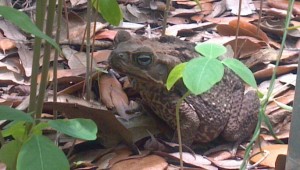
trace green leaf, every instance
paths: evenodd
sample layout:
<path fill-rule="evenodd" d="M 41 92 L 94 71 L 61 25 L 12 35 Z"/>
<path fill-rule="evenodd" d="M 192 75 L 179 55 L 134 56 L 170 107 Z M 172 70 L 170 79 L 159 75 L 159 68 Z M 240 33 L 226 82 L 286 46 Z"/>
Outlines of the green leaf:
<path fill-rule="evenodd" d="M 39 123 L 32 128 L 32 130 L 33 134 L 40 135 L 42 135 L 42 130 L 50 126 L 49 125 L 49 124 L 45 122 L 41 122 Z"/>
<path fill-rule="evenodd" d="M 45 34 L 40 30 L 38 28 L 25 13 L 19 11 L 13 8 L 4 6 L 0 6 L 0 15 L 4 18 L 20 28 L 24 31 L 28 33 L 30 33 L 36 36 L 44 39 L 48 42 L 60 52 L 61 52 L 59 45 L 51 38 Z"/>
<path fill-rule="evenodd" d="M 2 132 L 3 136 L 6 137 L 12 135 L 14 139 L 21 141 L 26 140 L 24 139 L 25 135 L 24 136 L 25 132 L 25 122 L 23 121 L 17 121 L 19 122 L 14 121 L 12 122 L 8 125 L 5 128 Z"/>
<path fill-rule="evenodd" d="M 233 71 L 245 82 L 251 86 L 255 88 L 257 88 L 256 80 L 255 79 L 253 74 L 250 69 L 243 64 L 243 63 L 236 59 L 231 58 L 227 58 L 227 59 L 222 60 L 222 63 L 232 70 Z"/>
<path fill-rule="evenodd" d="M 183 72 L 183 79 L 184 83 L 189 90 L 193 93 L 197 95 L 207 91 L 214 85 L 222 79 L 224 72 L 224 67 L 220 61 L 214 58 L 202 57 L 198 58 L 196 58 L 189 61 L 186 66 Z"/>
<path fill-rule="evenodd" d="M 0 162 L 6 163 L 7 169 L 11 170 L 15 170 L 16 169 L 17 159 L 20 149 L 22 145 L 21 142 L 17 141 L 18 140 L 13 140 L 6 144 L 1 147 L 0 152 Z"/>
<path fill-rule="evenodd" d="M 79 119 L 60 120 L 52 120 L 48 122 L 50 126 L 51 127 L 62 133 L 66 134 L 73 137 L 85 140 L 95 140 L 96 138 L 97 131 L 97 127 L 95 123 L 91 120 L 78 118 Z"/>
<path fill-rule="evenodd" d="M 285 104 L 281 102 L 279 102 L 275 100 L 273 100 L 279 107 L 288 111 L 292 112 L 293 108 L 293 107 Z"/>
<path fill-rule="evenodd" d="M 98 12 L 102 14 L 103 18 L 111 24 L 117 26 L 119 25 L 123 18 L 123 16 L 118 4 L 116 0 L 92 0 L 92 3 L 95 9 L 99 11 Z"/>
<path fill-rule="evenodd" d="M 30 122 L 32 123 L 34 121 L 32 117 L 28 114 L 22 111 L 12 108 L 11 108 L 7 106 L 0 106 L 0 120 L 10 120 L 21 121 Z"/>
<path fill-rule="evenodd" d="M 21 148 L 21 149 L 17 159 L 17 170 L 69 170 L 70 168 L 69 163 L 66 157 L 62 151 L 56 146 L 54 144 L 52 141 L 45 137 L 40 135 L 33 135 L 26 143 L 25 142 Z"/>
<path fill-rule="evenodd" d="M 183 63 L 181 63 L 177 65 L 173 68 L 169 74 L 166 82 L 166 86 L 169 91 L 177 81 L 182 77 L 182 73 L 185 68 L 185 67 L 187 63 L 185 62 Z"/>
<path fill-rule="evenodd" d="M 200 43 L 196 45 L 195 48 L 196 51 L 206 57 L 212 58 L 216 58 L 226 53 L 227 50 L 223 45 L 214 43 Z"/>

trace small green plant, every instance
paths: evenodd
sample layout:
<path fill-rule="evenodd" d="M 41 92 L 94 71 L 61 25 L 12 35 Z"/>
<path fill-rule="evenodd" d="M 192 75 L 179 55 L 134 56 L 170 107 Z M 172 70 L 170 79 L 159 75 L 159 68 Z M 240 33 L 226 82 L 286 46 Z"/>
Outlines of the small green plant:
<path fill-rule="evenodd" d="M 18 169 L 34 169 L 69 169 L 69 163 L 63 152 L 48 138 L 42 135 L 42 130 L 46 128 L 50 127 L 60 132 L 79 139 L 88 140 L 96 140 L 97 126 L 92 120 L 84 119 L 55 120 L 44 121 L 44 122 L 36 120 L 33 119 L 30 114 L 5 106 L 0 106 L 0 120 L 8 120 L 13 121 L 2 131 L 0 131 L 1 144 L 0 155 L 0 162 L 6 163 L 7 169 L 11 170 Z M 13 137 L 13 141 L 5 142 L 4 138 L 9 136 Z M 25 131 L 26 125 L 31 127 L 28 133 Z"/>
<path fill-rule="evenodd" d="M 44 121 L 40 119 L 38 109 L 34 109 L 28 113 L 5 106 L 0 106 L 0 120 L 7 120 L 12 121 L 2 130 L 0 130 L 0 162 L 5 163 L 8 170 L 23 169 L 40 170 L 38 169 L 48 170 L 57 169 L 66 170 L 70 169 L 69 163 L 64 153 L 48 138 L 42 135 L 42 130 L 46 128 L 50 127 L 60 132 L 79 139 L 88 140 L 96 140 L 97 126 L 92 120 L 84 119 L 54 120 Z M 59 45 L 51 38 L 40 30 L 36 25 L 32 23 L 29 17 L 23 13 L 19 11 L 9 7 L 0 6 L 0 15 L 26 32 L 34 35 L 45 40 L 54 47 L 55 47 L 58 52 L 61 52 Z M 54 10 L 56 2 L 51 0 L 51 6 L 49 2 L 49 9 Z M 39 106 L 36 101 L 36 92 L 33 92 L 33 99 L 34 106 Z M 32 68 L 39 68 L 39 64 L 33 64 Z M 6 137 L 11 137 L 12 140 L 5 140 Z M 37 84 L 33 82 L 32 87 L 37 86 Z M 45 1 L 38 1 L 38 3 L 43 2 L 45 6 Z M 47 60 L 45 65 L 49 64 L 49 60 Z M 44 90 L 41 94 L 40 95 L 46 92 Z M 48 73 L 48 69 L 46 69 L 46 73 Z M 39 89 L 42 89 L 41 84 Z M 39 107 L 42 108 L 42 103 Z"/>
<path fill-rule="evenodd" d="M 243 80 L 252 87 L 257 88 L 256 82 L 254 77 L 252 73 L 243 63 L 236 59 L 232 58 L 228 58 L 221 60 L 217 59 L 226 53 L 226 49 L 223 45 L 210 43 L 203 43 L 196 45 L 195 50 L 199 53 L 204 57 L 195 58 L 187 62 L 179 64 L 173 68 L 168 77 L 166 84 L 168 90 L 170 90 L 175 83 L 182 77 L 185 85 L 193 94 L 198 95 L 210 89 L 214 85 L 222 79 L 224 72 L 224 65 L 226 66 L 236 73 Z"/>
<path fill-rule="evenodd" d="M 252 73 L 243 63 L 236 59 L 232 58 L 226 58 L 222 60 L 218 59 L 218 58 L 226 53 L 226 49 L 223 45 L 210 43 L 203 43 L 196 45 L 195 50 L 203 57 L 198 57 L 186 62 L 179 64 L 172 69 L 167 79 L 166 86 L 169 91 L 179 79 L 182 78 L 184 83 L 188 90 L 177 103 L 176 108 L 176 112 L 177 130 L 179 142 L 180 161 L 181 167 L 183 167 L 182 156 L 182 147 L 180 127 L 179 112 L 179 108 L 183 100 L 190 94 L 199 95 L 207 91 L 217 83 L 221 80 L 224 74 L 224 65 L 231 69 L 234 72 L 244 81 L 252 87 L 257 88 L 257 85 L 254 77 Z"/>
<path fill-rule="evenodd" d="M 8 170 L 23 169 L 40 170 L 38 169 L 49 170 L 56 169 L 65 170 L 70 169 L 69 163 L 63 152 L 50 140 L 46 137 L 42 135 L 42 130 L 46 128 L 50 127 L 60 132 L 79 139 L 88 140 L 96 140 L 97 126 L 92 120 L 84 119 L 55 120 L 43 121 L 39 118 L 42 110 L 43 100 L 47 82 L 47 76 L 41 76 L 45 79 L 41 79 L 39 95 L 40 100 L 36 100 L 36 93 L 37 85 L 36 78 L 38 73 L 40 52 L 42 39 L 46 40 L 45 54 L 50 54 L 50 45 L 56 49 L 61 54 L 60 46 L 51 37 L 54 14 L 56 5 L 56 1 L 49 1 L 47 15 L 48 15 L 46 31 L 47 35 L 42 32 L 47 1 L 37 1 L 37 10 L 36 25 L 32 23 L 31 19 L 24 13 L 9 7 L 0 6 L 0 15 L 24 31 L 35 36 L 35 53 L 33 61 L 31 81 L 31 92 L 29 110 L 30 114 L 5 106 L 0 106 L 0 120 L 10 120 L 11 122 L 2 132 L 0 128 L 0 161 L 6 164 Z M 92 0 L 93 5 L 102 15 L 105 20 L 114 25 L 118 25 L 122 19 L 122 14 L 120 9 L 116 0 Z M 49 70 L 49 58 L 45 55 L 43 61 L 43 75 L 47 75 Z M 12 141 L 6 141 L 5 137 L 12 137 Z M 62 1 L 59 0 L 58 8 L 61 8 Z"/>

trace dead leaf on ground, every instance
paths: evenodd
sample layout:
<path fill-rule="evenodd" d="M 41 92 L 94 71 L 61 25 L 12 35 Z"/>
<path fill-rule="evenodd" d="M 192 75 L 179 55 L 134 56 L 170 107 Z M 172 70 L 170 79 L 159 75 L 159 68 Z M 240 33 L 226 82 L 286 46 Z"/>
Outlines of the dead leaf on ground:
<path fill-rule="evenodd" d="M 96 34 L 94 37 L 96 40 L 108 39 L 109 40 L 114 40 L 114 38 L 117 33 L 117 31 L 115 30 L 110 30 L 106 29 L 97 33 Z"/>
<path fill-rule="evenodd" d="M 195 154 L 194 157 L 191 153 L 183 152 L 183 159 L 184 163 L 185 163 L 205 169 L 216 170 L 218 168 L 212 165 L 211 166 L 211 161 L 210 161 L 202 156 L 203 155 Z M 179 157 L 180 157 L 178 152 L 174 153 L 167 153 L 158 151 L 154 152 L 159 155 L 176 161 L 179 162 Z"/>
<path fill-rule="evenodd" d="M 0 38 L 0 48 L 4 53 L 5 56 L 6 52 L 6 51 L 10 50 L 16 47 L 16 45 L 14 41 L 7 38 Z"/>
<path fill-rule="evenodd" d="M 225 169 L 239 169 L 241 166 L 243 162 L 243 160 L 232 160 L 228 159 L 230 160 L 211 160 L 213 164 L 220 168 Z"/>
<path fill-rule="evenodd" d="M 129 101 L 127 96 L 125 92 L 123 91 L 122 86 L 118 80 L 113 76 L 109 74 L 102 74 L 99 79 L 98 83 L 99 89 L 99 93 L 101 100 L 106 106 L 107 107 L 111 109 L 115 107 L 117 111 L 123 118 L 128 119 L 128 116 L 126 112 L 129 108 Z"/>
<path fill-rule="evenodd" d="M 273 73 L 273 71 L 275 67 L 273 64 L 268 64 L 265 68 L 258 71 L 254 72 L 254 75 L 256 79 L 263 79 L 271 77 L 271 76 Z M 280 75 L 291 72 L 292 71 L 297 69 L 298 65 L 299 64 L 290 64 L 288 65 L 284 65 L 278 66 L 277 70 L 276 75 Z"/>
<path fill-rule="evenodd" d="M 224 1 L 216 1 L 215 3 L 214 1 L 212 8 L 211 6 L 212 10 L 211 8 L 212 11 L 208 11 L 210 12 L 209 15 L 205 16 L 205 18 L 214 18 L 218 16 L 221 16 L 226 10 L 226 2 Z"/>
<path fill-rule="evenodd" d="M 145 23 L 147 20 L 149 16 L 149 15 L 146 14 L 141 11 L 141 9 L 137 8 L 136 5 L 132 4 L 133 5 L 129 4 L 125 5 L 121 4 L 120 7 L 120 8 L 122 11 L 124 19 L 127 21 L 135 23 Z"/>
<path fill-rule="evenodd" d="M 82 81 L 84 79 L 83 75 L 85 74 L 86 70 L 86 68 L 81 68 L 77 69 L 61 69 L 57 70 L 57 78 L 59 83 L 70 83 L 70 82 L 74 83 Z M 50 69 L 48 73 L 49 79 L 47 80 L 52 81 L 53 81 L 53 69 L 52 71 L 50 67 Z M 41 74 L 39 74 L 38 77 L 38 82 L 42 81 L 41 80 Z"/>
<path fill-rule="evenodd" d="M 190 20 L 188 18 L 182 17 L 169 17 L 168 19 L 167 17 L 167 22 L 171 24 L 186 24 L 190 23 Z"/>
<path fill-rule="evenodd" d="M 284 29 L 284 24 L 285 20 L 284 19 L 278 20 L 273 20 L 269 18 L 265 18 L 267 19 L 263 19 L 260 25 L 262 30 L 266 31 L 266 32 L 275 34 L 281 37 L 283 35 Z M 287 36 L 294 38 L 300 38 L 300 31 L 297 29 L 293 29 L 295 30 L 288 30 Z M 294 25 L 290 25 L 291 28 Z"/>
<path fill-rule="evenodd" d="M 94 51 L 93 56 L 95 60 L 95 62 L 99 63 L 100 62 L 107 62 L 110 54 L 112 51 L 113 50 L 100 50 L 95 52 Z"/>
<path fill-rule="evenodd" d="M 207 21 L 217 24 L 221 24 L 228 25 L 230 21 L 234 20 L 235 19 L 237 18 L 235 17 L 219 17 L 215 18 L 205 18 L 205 21 Z M 241 19 L 247 22 L 250 22 L 256 19 L 256 17 L 255 16 L 251 17 L 245 17 L 241 16 Z"/>
<path fill-rule="evenodd" d="M 269 6 L 276 8 L 287 10 L 288 8 L 288 1 L 286 0 L 269 0 L 267 1 Z M 295 5 L 293 7 L 293 14 L 298 15 L 300 15 L 300 5 L 299 3 L 295 3 Z"/>
<path fill-rule="evenodd" d="M 263 146 L 262 149 L 263 150 L 267 151 L 269 153 L 267 157 L 259 164 L 262 165 L 269 167 L 274 168 L 275 168 L 275 163 L 278 156 L 280 154 L 286 155 L 287 153 L 287 151 L 288 145 L 284 144 L 273 144 L 271 145 Z M 263 153 L 261 153 L 252 157 L 251 160 L 253 162 L 258 162 L 261 158 L 265 156 Z M 253 151 L 254 154 L 260 151 L 258 150 Z"/>
<path fill-rule="evenodd" d="M 16 84 L 29 85 L 29 82 L 24 79 L 23 75 L 20 75 L 20 74 L 5 70 L 0 70 L 0 84 L 3 85 L 9 85 Z"/>
<path fill-rule="evenodd" d="M 282 103 L 283 104 L 287 105 L 293 102 L 294 99 L 295 91 L 296 90 L 292 89 L 286 92 L 282 95 L 275 98 L 273 99 L 277 102 L 272 101 L 272 102 L 269 103 L 266 109 L 266 114 L 268 114 L 280 108 L 276 102 Z"/>
<path fill-rule="evenodd" d="M 166 35 L 172 36 L 176 36 L 177 35 L 179 31 L 186 30 L 190 30 L 199 28 L 211 25 L 214 23 L 206 22 L 205 23 L 201 23 L 197 24 L 196 23 L 186 24 L 180 24 L 167 27 L 166 31 Z"/>
<path fill-rule="evenodd" d="M 132 159 L 124 161 L 117 163 L 113 166 L 112 166 L 111 170 L 121 170 L 128 169 L 133 170 L 148 169 L 163 170 L 167 168 L 168 164 L 165 160 L 165 159 L 159 156 L 155 155 L 150 155 L 145 157 L 137 159 Z"/>
<path fill-rule="evenodd" d="M 79 52 L 69 47 L 71 46 L 63 46 L 62 49 L 62 51 L 64 55 L 68 61 L 68 66 L 72 69 L 77 69 L 86 68 L 87 63 L 86 58 L 87 60 L 86 53 L 84 52 Z M 96 64 L 93 59 L 92 66 L 92 68 L 96 68 Z"/>
<path fill-rule="evenodd" d="M 254 13 L 255 9 L 256 11 L 254 4 L 253 5 L 252 0 L 243 0 L 245 1 L 240 1 L 242 2 L 241 7 L 241 11 L 240 15 L 242 16 L 246 16 Z M 238 15 L 239 7 L 240 4 L 235 0 L 226 0 L 226 5 L 228 9 L 230 9 L 232 14 L 237 15 Z"/>
<path fill-rule="evenodd" d="M 269 43 L 269 39 L 267 35 L 261 30 L 254 25 L 247 22 L 241 19 L 239 23 L 239 35 L 242 36 L 249 36 L 254 37 L 261 40 L 266 41 L 264 42 Z M 219 24 L 217 27 L 217 31 L 218 31 L 220 35 L 230 36 L 234 36 L 236 34 L 237 24 L 238 26 L 237 19 L 235 19 L 231 21 L 230 20 L 229 25 Z"/>
<path fill-rule="evenodd" d="M 133 146 L 132 136 L 131 132 L 122 125 L 110 111 L 104 110 L 97 108 L 87 107 L 79 104 L 66 102 L 63 103 L 59 102 L 45 102 L 44 107 L 44 108 L 53 110 L 54 109 L 60 112 L 64 113 L 65 116 L 69 118 L 84 118 L 93 120 L 97 125 L 101 136 L 107 139 L 106 143 L 102 143 L 107 146 L 115 145 L 120 142 L 121 137 L 129 146 Z"/>

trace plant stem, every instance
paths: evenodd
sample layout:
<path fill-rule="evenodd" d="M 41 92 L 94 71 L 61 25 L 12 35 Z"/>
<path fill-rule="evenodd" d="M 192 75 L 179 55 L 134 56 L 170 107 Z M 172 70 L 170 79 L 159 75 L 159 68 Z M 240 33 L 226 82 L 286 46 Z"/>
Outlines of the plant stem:
<path fill-rule="evenodd" d="M 47 42 L 46 42 L 44 50 L 43 64 L 42 71 L 41 81 L 40 85 L 39 94 L 36 107 L 36 117 L 39 118 L 40 118 L 42 111 L 44 100 L 46 88 L 49 78 L 48 74 L 49 70 L 50 57 L 51 49 L 51 44 L 50 44 Z M 56 0 L 52 0 L 50 1 L 49 1 L 47 13 L 46 34 L 50 37 L 52 37 L 53 25 L 55 10 L 56 4 Z"/>
<path fill-rule="evenodd" d="M 191 94 L 191 93 L 192 92 L 188 91 L 177 101 L 176 106 L 176 120 L 177 130 L 178 138 L 179 148 L 180 162 L 180 166 L 182 170 L 183 168 L 183 164 L 182 151 L 183 153 L 182 144 L 181 136 L 180 121 L 180 107 L 185 98 Z"/>
<path fill-rule="evenodd" d="M 30 97 L 30 101 L 29 105 L 28 112 L 34 112 L 34 111 L 36 104 L 37 86 L 38 86 L 37 81 L 37 77 L 39 73 L 39 65 L 41 46 L 41 42 L 42 42 L 41 38 L 40 38 L 36 36 L 34 40 L 33 55 L 32 71 L 31 80 Z M 38 0 L 36 4 L 36 26 L 41 30 L 43 30 L 44 24 L 45 11 L 47 2 L 46 0 Z"/>
<path fill-rule="evenodd" d="M 58 52 L 59 51 L 55 50 L 55 54 L 53 64 L 53 101 L 56 102 L 57 100 L 57 85 L 58 83 L 57 78 L 57 74 L 58 56 Z M 62 4 L 63 4 L 62 0 L 58 0 L 57 20 L 56 40 L 56 43 L 59 44 L 60 33 L 61 29 L 62 13 Z M 57 119 L 57 110 L 54 108 L 53 112 L 54 118 L 55 119 Z"/>
<path fill-rule="evenodd" d="M 86 74 L 85 78 L 86 84 L 86 100 L 89 101 L 91 96 L 91 65 L 90 48 L 90 34 L 91 16 L 91 1 L 87 1 L 87 17 L 86 34 L 86 67 Z"/>
<path fill-rule="evenodd" d="M 234 52 L 234 58 L 237 58 L 238 54 L 237 56 L 238 48 L 238 37 L 239 33 L 240 21 L 240 17 L 242 2 L 242 0 L 239 0 L 239 6 L 238 17 L 236 29 L 235 45 Z"/>
<path fill-rule="evenodd" d="M 294 3 L 294 0 L 290 0 L 292 1 L 289 1 L 289 5 L 287 13 L 288 13 L 287 17 L 285 21 L 285 27 L 283 36 L 280 49 L 278 54 L 276 60 L 275 66 L 273 71 L 271 80 L 270 84 L 266 97 L 265 96 L 261 102 L 261 105 L 259 115 L 259 120 L 256 128 L 261 127 L 262 120 L 264 120 L 267 125 L 269 120 L 268 118 L 265 114 L 266 108 L 272 93 L 274 88 L 275 83 L 275 79 L 278 66 L 279 66 L 279 62 L 282 55 L 285 44 L 287 34 L 290 21 L 292 12 L 292 8 Z M 250 142 L 249 146 L 251 146 L 258 137 L 257 135 L 253 136 Z M 250 150 L 252 148 L 248 147 L 247 150 L 249 149 L 249 151 L 244 154 L 245 155 L 244 158 L 249 157 Z M 245 169 L 245 159 L 241 168 L 241 169 Z M 269 129 L 273 134 L 272 129 Z"/>
<path fill-rule="evenodd" d="M 5 144 L 5 140 L 2 133 L 1 128 L 0 130 L 0 148 Z"/>
<path fill-rule="evenodd" d="M 166 3 L 166 8 L 164 12 L 163 25 L 162 36 L 165 36 L 165 33 L 167 25 L 167 21 L 169 10 L 170 10 L 171 0 L 167 0 Z"/>

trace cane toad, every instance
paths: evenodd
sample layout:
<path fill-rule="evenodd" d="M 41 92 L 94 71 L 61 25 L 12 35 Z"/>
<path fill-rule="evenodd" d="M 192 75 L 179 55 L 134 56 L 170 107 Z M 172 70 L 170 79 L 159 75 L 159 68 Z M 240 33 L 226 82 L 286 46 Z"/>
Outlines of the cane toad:
<path fill-rule="evenodd" d="M 199 55 L 194 50 L 194 45 L 190 43 L 182 41 L 176 38 L 167 37 L 163 37 L 159 39 L 149 39 L 142 37 L 134 37 L 125 31 L 119 31 L 115 39 L 116 46 L 109 58 L 109 62 L 111 67 L 118 72 L 127 75 L 130 79 L 135 89 L 138 90 L 143 100 L 152 110 L 156 114 L 168 124 L 171 128 L 176 129 L 175 107 L 178 100 L 187 90 L 182 82 L 178 82 L 172 90 L 168 91 L 165 86 L 166 79 L 170 71 L 175 65 L 188 60 Z M 206 93 L 196 96 L 192 95 L 186 98 L 180 107 L 181 130 L 183 143 L 189 145 L 195 142 L 207 143 L 221 135 L 227 141 L 236 142 L 240 142 L 251 135 L 256 125 L 258 118 L 259 101 L 258 97 L 254 91 L 250 91 L 244 94 L 245 87 L 241 79 L 227 68 L 225 68 L 224 77 Z"/>

